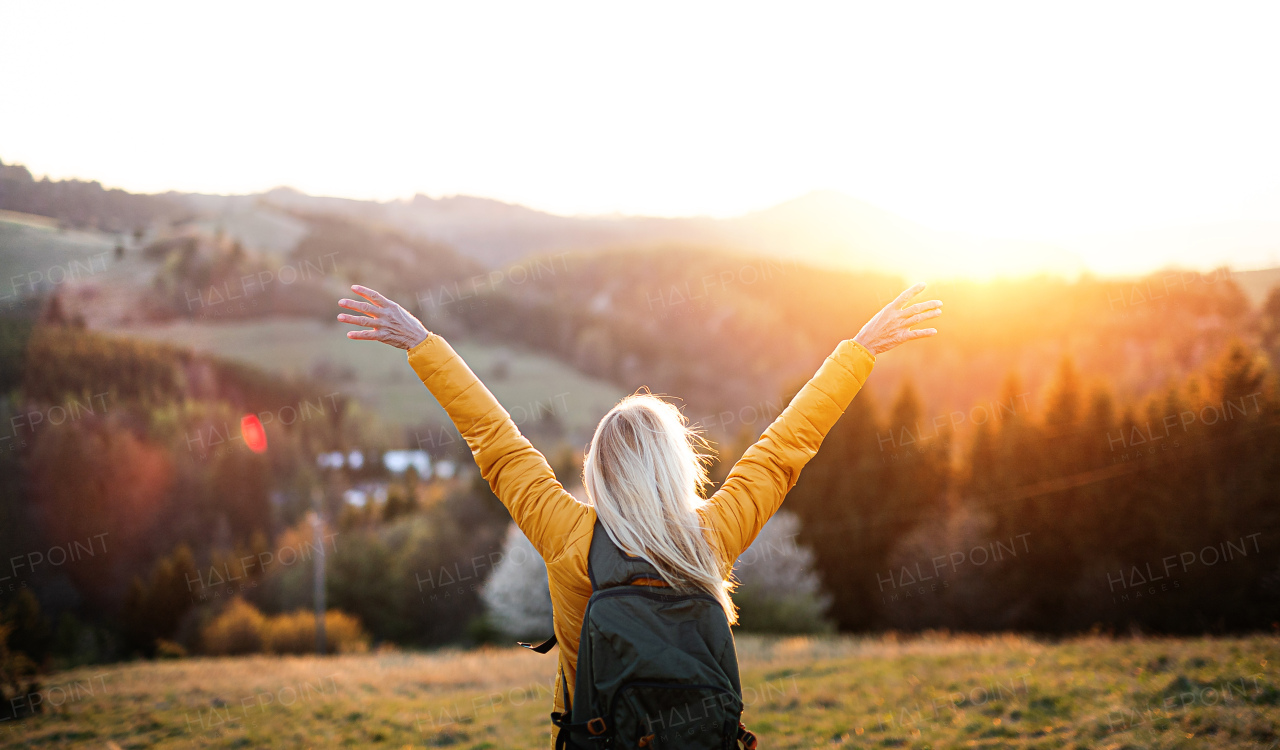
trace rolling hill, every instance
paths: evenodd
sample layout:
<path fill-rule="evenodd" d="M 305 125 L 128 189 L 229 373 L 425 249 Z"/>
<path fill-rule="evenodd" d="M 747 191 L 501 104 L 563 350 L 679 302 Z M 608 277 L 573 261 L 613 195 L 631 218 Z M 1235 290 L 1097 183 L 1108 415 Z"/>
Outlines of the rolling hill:
<path fill-rule="evenodd" d="M 362 221 L 380 223 L 447 244 L 492 268 L 540 254 L 662 244 L 679 244 L 732 248 L 795 262 L 830 268 L 938 278 L 990 274 L 998 269 L 1002 275 L 1015 276 L 1046 269 L 1065 275 L 1076 275 L 1084 269 L 1079 259 L 1066 250 L 1043 243 L 979 237 L 933 230 L 835 191 L 817 191 L 780 205 L 734 218 L 664 218 L 633 216 L 564 217 L 490 199 L 456 196 L 436 199 L 420 194 L 408 200 L 379 203 L 332 198 L 315 198 L 283 187 L 262 195 L 264 206 L 339 214 Z M 976 266 L 974 256 L 999 258 L 999 268 Z"/>
<path fill-rule="evenodd" d="M 324 370 L 329 346 L 318 339 L 352 281 L 374 286 L 413 310 L 431 328 L 462 345 L 554 360 L 585 378 L 584 392 L 628 392 L 642 386 L 686 400 L 690 417 L 725 435 L 760 432 L 784 404 L 780 398 L 906 283 L 899 274 L 875 271 L 914 264 L 963 266 L 967 237 L 937 233 L 836 193 L 818 193 L 736 219 L 557 216 L 495 201 L 464 196 L 379 203 L 318 197 L 280 188 L 257 196 L 165 195 L 161 204 L 180 218 L 157 217 L 140 235 L 123 236 L 9 224 L 0 244 L 6 271 L 34 272 L 56 260 L 40 243 L 82 242 L 81 255 L 122 245 L 124 254 L 91 277 L 42 288 L 59 293 L 64 309 L 95 327 L 227 342 L 219 351 L 252 350 L 252 323 L 280 323 L 276 333 L 306 349 L 280 367 Z M 1134 279 L 1040 277 L 993 283 L 942 280 L 929 291 L 948 304 L 942 335 L 928 347 L 908 347 L 879 363 L 872 391 L 884 407 L 904 382 L 913 382 L 929 411 L 960 410 L 997 393 L 1005 376 L 1016 372 L 1030 391 L 1042 390 L 1060 357 L 1070 355 L 1085 372 L 1107 373 L 1121 394 L 1144 394 L 1205 364 L 1232 336 L 1257 337 L 1250 317 L 1275 282 L 1272 271 L 1234 275 L 1160 274 Z M 250 294 L 257 307 L 207 302 L 254 273 L 273 281 L 271 293 Z M 1070 270 L 1074 259 L 1054 248 L 1011 243 L 1007 251 L 1020 262 L 1037 257 Z M 402 417 L 424 415 L 387 391 L 375 399 Z M 305 283 L 281 283 L 286 273 L 307 266 L 320 271 Z M 573 427 L 591 423 L 583 413 Z"/>

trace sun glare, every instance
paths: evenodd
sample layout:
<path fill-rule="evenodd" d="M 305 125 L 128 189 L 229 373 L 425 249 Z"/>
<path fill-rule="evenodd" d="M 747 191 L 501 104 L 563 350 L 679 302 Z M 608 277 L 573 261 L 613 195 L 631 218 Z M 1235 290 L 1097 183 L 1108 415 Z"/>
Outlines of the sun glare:
<path fill-rule="evenodd" d="M 821 189 L 835 189 L 929 228 L 1055 244 L 1095 271 L 1153 269 L 1171 260 L 1165 240 L 1144 236 L 1129 241 L 1122 259 L 1098 233 L 1173 227 L 1222 215 L 1278 187 L 1280 112 L 1269 97 L 1280 51 L 1270 38 L 1280 11 L 1266 7 L 1218 7 L 1211 18 L 1190 5 L 1074 3 L 1052 9 L 1015 3 L 802 5 L 781 16 L 769 7 L 733 4 L 678 5 L 372 4 L 358 9 L 304 5 L 79 4 L 75 8 L 38 4 L 9 5 L 0 14 L 8 31 L 0 56 L 9 110 L 23 116 L 0 118 L 0 157 L 54 177 L 81 177 L 136 191 L 255 192 L 286 184 L 313 194 L 384 200 L 423 194 L 487 196 L 561 214 L 738 215 Z M 988 244 L 974 262 L 988 270 L 1027 259 Z M 1273 200 L 1266 219 L 1280 221 L 1280 202 Z"/>

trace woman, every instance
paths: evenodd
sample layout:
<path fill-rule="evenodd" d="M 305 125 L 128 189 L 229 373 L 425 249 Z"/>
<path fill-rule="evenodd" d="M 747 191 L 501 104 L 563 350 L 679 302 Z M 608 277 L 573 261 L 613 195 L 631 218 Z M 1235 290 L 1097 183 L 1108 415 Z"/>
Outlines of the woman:
<path fill-rule="evenodd" d="M 584 462 L 583 480 L 590 504 L 582 504 L 564 489 L 543 457 L 519 431 L 512 418 L 443 338 L 428 331 L 411 313 L 374 290 L 356 284 L 351 289 L 368 301 L 340 300 L 339 305 L 364 315 L 338 314 L 338 320 L 367 328 L 346 333 L 349 339 L 380 341 L 408 351 L 408 362 L 448 414 L 468 444 L 484 478 L 546 562 L 554 616 L 554 633 L 560 647 L 554 711 L 565 711 L 562 695 L 574 696 L 580 629 L 592 587 L 586 567 L 596 515 L 618 549 L 643 558 L 661 573 L 666 584 L 681 590 L 699 590 L 715 596 L 731 624 L 737 621 L 727 579 L 736 560 L 780 506 L 802 470 L 868 377 L 877 355 L 911 339 L 936 335 L 936 329 L 911 327 L 942 314 L 940 300 L 907 305 L 926 285 L 917 283 L 876 314 L 853 339 L 842 341 L 774 422 L 736 464 L 719 490 L 709 500 L 700 497 L 708 478 L 699 440 L 675 406 L 647 393 L 628 396 L 611 409 L 599 422 Z"/>

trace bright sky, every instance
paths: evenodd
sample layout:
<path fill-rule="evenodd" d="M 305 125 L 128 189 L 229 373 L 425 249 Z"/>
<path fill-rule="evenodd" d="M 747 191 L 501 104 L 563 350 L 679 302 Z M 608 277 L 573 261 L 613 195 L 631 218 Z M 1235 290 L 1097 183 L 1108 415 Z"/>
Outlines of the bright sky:
<path fill-rule="evenodd" d="M 1280 6 L 1216 3 L 858 3 L 745 5 L 741 3 L 350 3 L 0 2 L 0 158 L 54 177 L 83 177 L 136 191 L 254 192 L 285 183 L 310 193 L 381 199 L 461 193 L 494 197 L 560 213 L 738 214 L 825 188 L 836 189 L 933 227 L 1045 239 L 1211 218 L 1280 187 L 1280 46 L 1275 39 Z"/>

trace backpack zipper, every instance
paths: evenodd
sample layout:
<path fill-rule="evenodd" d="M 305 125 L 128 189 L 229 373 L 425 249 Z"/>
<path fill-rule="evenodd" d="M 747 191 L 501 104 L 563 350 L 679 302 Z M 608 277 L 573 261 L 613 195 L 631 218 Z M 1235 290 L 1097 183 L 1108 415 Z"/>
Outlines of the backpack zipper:
<path fill-rule="evenodd" d="M 692 600 L 703 600 L 715 603 L 720 603 L 715 597 L 704 593 L 678 594 L 661 594 L 645 590 L 636 586 L 623 586 L 607 589 L 594 593 L 590 599 L 583 615 L 584 623 L 588 618 L 592 605 L 600 599 L 618 596 L 642 596 L 660 601 L 673 602 Z"/>

